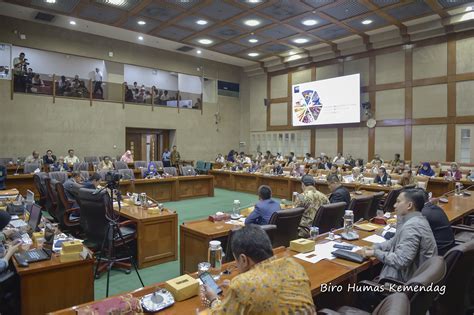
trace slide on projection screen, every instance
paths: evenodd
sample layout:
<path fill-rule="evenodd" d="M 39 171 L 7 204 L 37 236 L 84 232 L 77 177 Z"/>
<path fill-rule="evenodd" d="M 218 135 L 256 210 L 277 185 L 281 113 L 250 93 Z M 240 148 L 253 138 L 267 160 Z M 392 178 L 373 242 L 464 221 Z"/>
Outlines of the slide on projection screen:
<path fill-rule="evenodd" d="M 293 126 L 323 125 L 331 124 L 352 123 L 360 122 L 360 74 L 354 74 L 340 77 L 303 83 L 292 86 L 292 121 Z"/>

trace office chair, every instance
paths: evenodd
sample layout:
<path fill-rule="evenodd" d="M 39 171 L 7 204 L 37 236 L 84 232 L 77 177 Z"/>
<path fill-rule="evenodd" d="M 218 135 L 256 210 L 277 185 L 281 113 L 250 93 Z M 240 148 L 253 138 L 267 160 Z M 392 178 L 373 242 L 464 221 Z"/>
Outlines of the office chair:
<path fill-rule="evenodd" d="M 207 172 L 206 167 L 206 162 L 202 161 L 197 161 L 196 163 L 196 167 L 195 169 L 197 173 L 202 174 L 206 173 Z"/>
<path fill-rule="evenodd" d="M 11 161 L 13 164 L 14 159 L 12 158 L 0 158 L 0 165 L 7 166 L 8 166 L 8 165 Z"/>
<path fill-rule="evenodd" d="M 48 212 L 53 218 L 57 223 L 58 219 L 56 214 L 57 200 L 57 195 L 55 191 L 54 184 L 58 181 L 54 180 L 53 180 L 48 177 L 44 178 L 44 179 L 46 190 L 46 198 L 45 207 Z"/>
<path fill-rule="evenodd" d="M 385 194 L 384 192 L 378 192 L 371 197 L 373 197 L 371 205 L 368 212 L 368 219 L 370 219 L 376 217 L 377 211 L 380 207 L 380 204 Z"/>
<path fill-rule="evenodd" d="M 295 208 L 291 209 L 288 209 L 276 211 L 271 217 L 269 221 L 268 225 L 276 225 L 276 230 L 273 237 L 273 247 L 277 247 L 282 246 L 288 247 L 291 240 L 298 239 L 298 228 L 302 217 L 304 212 L 304 208 Z M 268 228 L 263 226 L 261 227 Z"/>
<path fill-rule="evenodd" d="M 68 178 L 68 173 L 66 172 L 50 172 L 49 175 L 50 178 L 53 179 L 57 180 L 59 182 L 64 183 Z"/>
<path fill-rule="evenodd" d="M 97 252 L 101 250 L 102 243 L 106 240 L 105 243 L 107 247 L 108 243 L 108 239 L 106 239 L 106 232 L 108 229 L 109 222 L 106 217 L 107 209 L 110 198 L 106 190 L 96 194 L 94 189 L 79 188 L 78 199 L 81 210 L 81 224 L 83 226 L 86 239 L 84 245 L 95 252 L 97 257 Z M 104 258 L 108 254 L 117 259 L 113 265 L 125 270 L 129 274 L 131 270 L 131 261 L 132 257 L 121 257 L 118 255 L 115 257 L 118 250 L 126 246 L 129 247 L 136 237 L 136 232 L 135 223 L 129 220 L 118 223 L 119 228 L 123 236 L 123 243 L 118 234 L 114 236 L 112 248 L 104 248 L 106 253 L 102 253 Z M 106 271 L 109 265 L 109 261 L 101 261 L 98 270 L 98 274 L 96 274 L 96 278 Z"/>
<path fill-rule="evenodd" d="M 145 168 L 146 170 L 147 166 L 147 162 L 145 161 L 135 161 L 134 164 L 134 168 L 136 169 L 141 168 Z"/>
<path fill-rule="evenodd" d="M 43 208 L 45 208 L 46 201 L 47 197 L 46 185 L 45 184 L 44 179 L 48 177 L 48 173 L 42 172 L 40 172 L 33 175 L 33 179 L 36 189 L 39 193 L 40 197 L 39 201 L 39 205 Z"/>
<path fill-rule="evenodd" d="M 446 264 L 444 258 L 440 256 L 433 256 L 422 264 L 408 281 L 404 283 L 400 281 L 390 278 L 382 278 L 375 282 L 366 280 L 359 282 L 360 285 L 371 286 L 375 285 L 379 287 L 386 284 L 402 285 L 406 287 L 424 287 L 441 285 L 446 275 Z M 436 290 L 407 290 L 405 293 L 410 301 L 410 306 L 411 314 L 425 314 L 430 308 L 439 294 Z M 392 293 L 387 289 L 382 292 L 375 293 L 378 297 L 383 298 Z"/>
<path fill-rule="evenodd" d="M 165 173 L 166 173 L 173 176 L 178 176 L 177 171 L 175 167 L 163 167 L 164 174 Z"/>
<path fill-rule="evenodd" d="M 100 176 L 102 181 L 105 181 L 106 174 L 110 171 L 101 170 L 103 171 L 99 171 L 98 173 Z"/>
<path fill-rule="evenodd" d="M 114 166 L 116 170 L 124 169 L 128 169 L 128 164 L 125 162 L 119 160 L 114 162 Z"/>
<path fill-rule="evenodd" d="M 192 166 L 187 165 L 185 166 L 181 166 L 181 165 L 179 166 L 180 170 L 180 174 L 183 176 L 192 176 L 196 175 L 196 171 L 195 170 Z"/>
<path fill-rule="evenodd" d="M 234 257 L 231 244 L 233 235 L 234 235 L 234 232 L 240 229 L 240 227 L 230 231 L 227 240 L 225 252 L 225 255 L 223 259 L 223 263 L 225 263 L 230 262 L 235 260 Z M 266 232 L 269 237 L 273 248 L 273 242 L 274 232 L 275 234 L 277 229 L 276 225 L 261 225 L 262 229 Z"/>
<path fill-rule="evenodd" d="M 89 175 L 90 176 L 88 171 L 80 171 L 81 178 L 83 181 L 87 181 L 89 179 Z"/>
<path fill-rule="evenodd" d="M 386 212 L 393 212 L 394 210 L 394 206 L 399 195 L 403 188 L 397 188 L 399 189 L 394 189 L 389 192 L 383 205 L 383 211 Z"/>
<path fill-rule="evenodd" d="M 85 156 L 84 158 L 84 162 L 91 163 L 99 163 L 100 161 L 99 157 L 97 156 Z"/>
<path fill-rule="evenodd" d="M 449 250 L 444 256 L 447 267 L 447 272 L 443 281 L 442 285 L 446 285 L 445 294 L 438 297 L 434 305 L 430 311 L 430 314 L 470 314 L 474 313 L 474 264 L 474 240 L 457 246 Z"/>
<path fill-rule="evenodd" d="M 88 171 L 90 166 L 88 162 L 81 162 L 79 163 L 74 163 L 73 166 L 73 171 Z"/>
<path fill-rule="evenodd" d="M 377 306 L 372 313 L 361 310 L 354 307 L 346 306 L 340 307 L 337 311 L 333 311 L 329 309 L 318 310 L 318 314 L 337 315 L 398 315 L 405 315 L 410 314 L 410 302 L 407 296 L 403 293 L 395 293 L 388 296 L 383 300 Z"/>
<path fill-rule="evenodd" d="M 162 161 L 153 161 L 158 169 L 163 168 L 164 166 Z"/>
<path fill-rule="evenodd" d="M 135 179 L 133 170 L 131 169 L 119 169 L 118 171 L 122 176 L 121 178 L 125 180 L 133 180 Z"/>
<path fill-rule="evenodd" d="M 41 169 L 41 167 L 40 163 L 25 163 L 24 166 L 24 173 L 27 174 L 33 173 L 36 169 Z"/>
<path fill-rule="evenodd" d="M 347 206 L 346 202 L 340 202 L 336 203 L 328 204 L 320 206 L 314 218 L 312 226 L 317 226 L 319 229 L 319 233 L 325 233 L 330 231 L 335 228 L 341 228 L 343 225 L 343 217 L 345 213 L 346 206 Z"/>
<path fill-rule="evenodd" d="M 73 200 L 68 200 L 68 199 L 65 193 L 64 187 L 62 183 L 59 182 L 55 184 L 55 189 L 58 197 L 57 210 L 58 219 L 60 227 L 62 231 L 72 230 L 76 232 L 80 229 L 80 219 L 79 215 L 80 213 L 80 209 Z"/>
<path fill-rule="evenodd" d="M 349 210 L 353 210 L 354 218 L 354 222 L 355 222 L 362 218 L 365 219 L 369 219 L 369 210 L 371 206 L 373 198 L 373 196 L 363 196 L 361 197 L 353 198 L 350 203 L 347 209 Z"/>

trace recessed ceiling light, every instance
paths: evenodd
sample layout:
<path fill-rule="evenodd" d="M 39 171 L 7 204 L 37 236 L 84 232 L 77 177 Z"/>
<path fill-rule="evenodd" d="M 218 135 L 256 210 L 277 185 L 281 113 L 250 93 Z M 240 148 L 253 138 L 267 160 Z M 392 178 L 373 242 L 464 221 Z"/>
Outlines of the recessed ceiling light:
<path fill-rule="evenodd" d="M 471 6 L 467 6 L 469 7 L 466 7 L 465 11 L 468 12 L 473 10 L 473 7 Z"/>
<path fill-rule="evenodd" d="M 142 41 L 144 39 L 143 36 L 138 36 L 138 39 Z"/>
<path fill-rule="evenodd" d="M 261 22 L 259 20 L 251 19 L 249 20 L 244 21 L 244 24 L 248 26 L 255 27 L 253 26 L 258 26 Z"/>
<path fill-rule="evenodd" d="M 197 54 L 201 54 L 203 52 L 201 50 L 197 50 L 196 52 Z"/>
<path fill-rule="evenodd" d="M 293 55 L 287 58 L 288 63 L 290 61 L 292 61 L 297 60 L 302 58 L 302 56 L 300 55 Z"/>
<path fill-rule="evenodd" d="M 256 57 L 259 56 L 259 53 L 253 52 L 249 53 L 248 52 L 248 56 L 252 57 Z"/>
<path fill-rule="evenodd" d="M 317 24 L 319 22 L 316 20 L 312 19 L 308 19 L 303 21 L 302 20 L 302 24 L 306 26 L 313 26 Z"/>
<path fill-rule="evenodd" d="M 204 20 L 200 19 L 202 20 L 198 20 L 197 19 L 196 24 L 200 25 L 204 25 L 208 24 L 208 21 Z"/>
<path fill-rule="evenodd" d="M 368 25 L 372 23 L 373 21 L 368 19 L 367 20 L 363 20 L 361 23 L 365 25 Z"/>
<path fill-rule="evenodd" d="M 307 43 L 309 40 L 306 38 L 297 38 L 293 40 L 294 43 L 301 44 Z"/>
<path fill-rule="evenodd" d="M 200 43 L 206 45 L 212 44 L 213 42 L 212 40 L 208 39 L 201 39 L 197 41 Z"/>
<path fill-rule="evenodd" d="M 72 20 L 68 22 L 70 23 L 68 24 L 72 25 L 76 25 L 76 22 Z"/>
<path fill-rule="evenodd" d="M 126 5 L 127 4 L 127 0 L 105 0 L 106 3 L 112 5 L 116 6 L 120 6 L 121 7 Z"/>
<path fill-rule="evenodd" d="M 141 20 L 140 19 L 137 23 L 140 25 L 144 25 L 147 23 L 145 21 Z"/>
<path fill-rule="evenodd" d="M 259 3 L 262 1 L 260 0 L 247 0 L 248 3 Z"/>
<path fill-rule="evenodd" d="M 56 3 L 56 0 L 46 0 L 47 3 L 52 4 Z"/>
<path fill-rule="evenodd" d="M 259 40 L 255 38 L 252 38 L 248 40 L 248 42 L 253 43 L 257 43 Z"/>
<path fill-rule="evenodd" d="M 289 51 L 288 54 L 290 56 L 297 54 L 297 52 L 293 51 Z"/>

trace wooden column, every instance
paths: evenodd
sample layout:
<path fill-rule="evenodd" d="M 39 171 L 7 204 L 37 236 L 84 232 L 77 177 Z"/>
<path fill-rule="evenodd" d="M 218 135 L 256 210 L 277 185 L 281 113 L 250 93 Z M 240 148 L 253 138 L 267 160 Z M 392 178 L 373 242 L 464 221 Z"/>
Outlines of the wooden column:
<path fill-rule="evenodd" d="M 408 48 L 405 52 L 405 129 L 404 156 L 405 160 L 412 160 L 412 106 L 412 82 L 413 74 L 412 76 L 413 68 L 413 48 Z"/>
<path fill-rule="evenodd" d="M 446 161 L 455 161 L 456 157 L 456 128 L 455 121 L 457 113 L 456 112 L 456 38 L 454 34 L 448 35 L 447 50 L 447 73 L 448 77 L 447 92 L 447 106 L 448 120 L 446 137 Z"/>

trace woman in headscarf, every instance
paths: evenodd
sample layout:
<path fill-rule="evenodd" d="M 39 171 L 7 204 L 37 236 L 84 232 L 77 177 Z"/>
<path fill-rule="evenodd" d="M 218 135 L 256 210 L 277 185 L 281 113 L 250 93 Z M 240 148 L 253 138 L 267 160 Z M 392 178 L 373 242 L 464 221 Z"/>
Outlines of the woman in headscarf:
<path fill-rule="evenodd" d="M 418 172 L 418 175 L 431 177 L 435 176 L 435 172 L 431 167 L 430 163 L 428 162 L 424 162 Z"/>
<path fill-rule="evenodd" d="M 147 171 L 144 174 L 144 178 L 153 178 L 158 177 L 160 176 L 158 172 L 156 164 L 153 162 L 149 162 Z"/>
<path fill-rule="evenodd" d="M 230 151 L 227 156 L 227 161 L 230 162 L 235 162 L 234 156 L 235 152 L 234 150 L 230 150 Z"/>
<path fill-rule="evenodd" d="M 121 160 L 122 161 L 128 163 L 133 163 L 133 156 L 130 150 L 128 150 L 122 155 Z"/>

